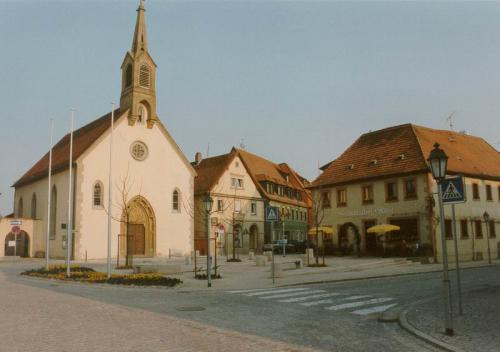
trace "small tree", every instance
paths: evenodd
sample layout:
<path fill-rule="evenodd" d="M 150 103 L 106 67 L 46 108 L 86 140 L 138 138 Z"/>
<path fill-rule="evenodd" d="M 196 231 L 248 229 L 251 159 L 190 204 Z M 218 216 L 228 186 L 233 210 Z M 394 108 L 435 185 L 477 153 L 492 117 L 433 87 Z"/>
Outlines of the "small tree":
<path fill-rule="evenodd" d="M 316 230 L 315 251 L 315 255 L 316 265 L 319 265 L 319 228 L 322 223 L 324 219 L 325 213 L 325 207 L 327 206 L 326 201 L 329 201 L 329 199 L 323 199 L 324 196 L 321 188 L 313 192 L 312 203 L 312 212 L 314 224 Z M 323 265 L 324 263 L 324 242 L 322 236 L 323 248 Z"/>

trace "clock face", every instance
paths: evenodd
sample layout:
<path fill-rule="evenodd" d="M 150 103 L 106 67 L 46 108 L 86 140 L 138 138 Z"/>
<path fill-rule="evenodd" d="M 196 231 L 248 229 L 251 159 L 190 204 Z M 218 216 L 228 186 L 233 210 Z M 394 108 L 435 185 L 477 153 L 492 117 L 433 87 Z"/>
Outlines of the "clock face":
<path fill-rule="evenodd" d="M 130 148 L 130 152 L 132 156 L 135 160 L 142 161 L 146 159 L 148 155 L 148 149 L 145 143 L 144 143 L 140 141 L 136 141 L 132 143 Z"/>

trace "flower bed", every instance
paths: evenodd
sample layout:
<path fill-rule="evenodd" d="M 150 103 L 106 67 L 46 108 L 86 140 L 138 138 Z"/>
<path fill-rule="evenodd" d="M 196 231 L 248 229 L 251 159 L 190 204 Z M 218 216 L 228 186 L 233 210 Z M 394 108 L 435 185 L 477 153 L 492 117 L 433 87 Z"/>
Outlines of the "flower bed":
<path fill-rule="evenodd" d="M 148 286 L 163 286 L 172 287 L 183 282 L 179 279 L 166 277 L 159 273 L 131 274 L 112 274 L 109 280 L 106 273 L 98 272 L 91 268 L 78 266 L 71 266 L 71 277 L 66 277 L 66 266 L 51 266 L 48 271 L 44 268 L 30 270 L 20 273 L 23 275 L 43 278 L 92 283 L 103 283 L 125 285 Z"/>

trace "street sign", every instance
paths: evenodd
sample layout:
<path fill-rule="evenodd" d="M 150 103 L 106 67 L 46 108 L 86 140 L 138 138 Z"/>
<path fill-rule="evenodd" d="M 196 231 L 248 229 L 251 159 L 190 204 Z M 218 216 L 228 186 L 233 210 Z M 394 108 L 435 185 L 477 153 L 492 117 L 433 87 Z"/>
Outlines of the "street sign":
<path fill-rule="evenodd" d="M 445 179 L 441 184 L 442 198 L 443 203 L 446 204 L 464 203 L 466 200 L 466 195 L 464 182 L 462 176 L 457 176 L 459 177 L 454 177 Z"/>
<path fill-rule="evenodd" d="M 279 239 L 281 240 L 277 240 L 277 245 L 286 245 L 287 243 L 287 239 Z"/>
<path fill-rule="evenodd" d="M 15 247 L 16 245 L 16 241 L 12 240 L 8 241 L 8 246 L 11 247 Z"/>
<path fill-rule="evenodd" d="M 266 221 L 279 221 L 279 214 L 278 207 L 273 207 L 269 206 L 271 207 L 267 207 L 265 213 L 265 217 Z"/>
<path fill-rule="evenodd" d="M 13 226 L 18 226 L 22 225 L 22 220 L 17 219 L 15 220 L 10 220 L 10 225 Z"/>

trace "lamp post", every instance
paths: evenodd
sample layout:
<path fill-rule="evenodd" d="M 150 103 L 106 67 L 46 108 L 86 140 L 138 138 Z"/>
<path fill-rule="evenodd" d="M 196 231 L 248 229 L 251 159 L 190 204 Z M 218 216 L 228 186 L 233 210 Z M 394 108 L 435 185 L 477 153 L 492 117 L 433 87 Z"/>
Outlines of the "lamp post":
<path fill-rule="evenodd" d="M 443 265 L 443 291 L 445 307 L 445 332 L 448 336 L 452 336 L 454 334 L 453 327 L 453 322 L 451 304 L 451 292 L 448 268 L 447 246 L 445 236 L 444 209 L 442 199 L 442 181 L 446 178 L 447 162 L 448 158 L 445 152 L 439 148 L 439 143 L 435 143 L 434 148 L 430 153 L 427 161 L 429 162 L 433 178 L 436 180 L 438 187 L 438 196 L 440 212 L 441 243 L 442 247 Z"/>
<path fill-rule="evenodd" d="M 211 198 L 209 194 L 207 194 L 203 201 L 206 213 L 206 219 L 207 241 L 207 283 L 208 287 L 211 287 L 211 267 L 210 248 L 211 244 L 210 237 L 210 229 L 209 216 L 213 205 L 213 201 L 212 196 Z"/>
<path fill-rule="evenodd" d="M 490 241 L 490 233 L 489 228 L 490 216 L 486 210 L 483 215 L 483 218 L 486 224 L 487 243 L 488 255 L 488 263 L 491 264 L 491 260 Z"/>

